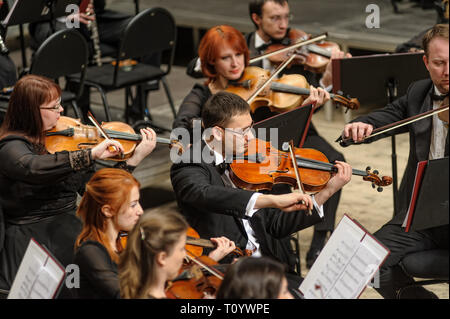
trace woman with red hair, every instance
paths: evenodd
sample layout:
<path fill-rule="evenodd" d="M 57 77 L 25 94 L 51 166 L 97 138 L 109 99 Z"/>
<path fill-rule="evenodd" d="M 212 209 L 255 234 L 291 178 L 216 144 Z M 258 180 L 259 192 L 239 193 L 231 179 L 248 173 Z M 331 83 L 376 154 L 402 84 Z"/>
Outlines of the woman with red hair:
<path fill-rule="evenodd" d="M 76 291 L 79 298 L 119 298 L 120 294 L 118 285 L 117 264 L 119 260 L 119 254 L 123 249 L 119 234 L 122 231 L 127 232 L 131 230 L 143 214 L 143 210 L 139 202 L 140 195 L 139 191 L 140 183 L 129 173 L 123 170 L 111 168 L 104 168 L 95 173 L 86 185 L 86 189 L 78 208 L 77 214 L 83 223 L 83 227 L 75 243 L 75 256 L 74 263 L 80 267 L 80 286 Z"/>
<path fill-rule="evenodd" d="M 192 137 L 193 120 L 200 119 L 203 106 L 210 96 L 227 88 L 229 81 L 236 81 L 240 79 L 245 69 L 249 64 L 249 50 L 245 39 L 241 32 L 230 26 L 226 25 L 221 25 L 210 28 L 202 39 L 200 43 L 198 51 L 202 73 L 209 79 L 202 85 L 196 83 L 190 93 L 186 96 L 181 105 L 173 124 L 173 128 L 186 128 Z M 310 95 L 303 104 L 316 103 L 321 106 L 325 101 L 329 99 L 329 94 L 321 88 L 317 89 L 310 87 Z"/>
<path fill-rule="evenodd" d="M 140 195 L 139 190 L 140 184 L 130 173 L 119 169 L 110 168 L 98 170 L 86 185 L 86 190 L 78 207 L 77 214 L 83 222 L 83 228 L 75 243 L 75 258 L 74 263 L 80 267 L 80 288 L 75 290 L 79 298 L 120 298 L 120 292 L 117 266 L 120 254 L 124 249 L 119 236 L 121 232 L 130 232 L 143 214 L 143 210 L 139 202 Z M 215 260 L 219 260 L 235 249 L 235 243 L 224 237 L 210 239 L 218 246 L 208 256 Z M 140 272 L 144 274 L 148 273 L 150 269 L 141 269 Z M 143 276 L 140 280 L 147 281 Z M 165 211 L 160 213 L 164 215 Z"/>

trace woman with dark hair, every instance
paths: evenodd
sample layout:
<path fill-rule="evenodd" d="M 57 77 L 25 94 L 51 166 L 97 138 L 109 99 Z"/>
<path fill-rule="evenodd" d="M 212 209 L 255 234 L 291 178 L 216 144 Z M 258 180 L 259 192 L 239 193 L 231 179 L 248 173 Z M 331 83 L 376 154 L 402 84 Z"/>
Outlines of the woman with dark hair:
<path fill-rule="evenodd" d="M 216 295 L 216 299 L 291 299 L 293 298 L 288 289 L 287 280 L 285 276 L 285 267 L 280 263 L 267 257 L 253 258 L 255 257 L 244 257 L 239 259 L 236 263 L 229 266 L 226 273 L 223 281 Z"/>
<path fill-rule="evenodd" d="M 95 171 L 95 160 L 111 158 L 124 149 L 119 142 L 107 139 L 93 148 L 71 152 L 65 151 L 50 154 L 45 149 L 45 132 L 55 126 L 63 109 L 60 103 L 61 93 L 59 86 L 50 80 L 39 76 L 29 75 L 20 79 L 16 84 L 10 98 L 9 105 L 0 133 L 0 204 L 3 210 L 6 223 L 5 245 L 0 257 L 0 286 L 6 290 L 10 288 L 31 237 L 43 245 L 65 266 L 73 261 L 73 246 L 81 228 L 80 222 L 75 215 L 77 195 L 83 193 L 85 184 Z M 125 162 L 119 162 L 117 166 L 131 171 L 155 148 L 156 136 L 152 129 L 141 130 L 142 141 L 137 147 L 134 155 Z M 109 147 L 114 146 L 115 150 Z"/>

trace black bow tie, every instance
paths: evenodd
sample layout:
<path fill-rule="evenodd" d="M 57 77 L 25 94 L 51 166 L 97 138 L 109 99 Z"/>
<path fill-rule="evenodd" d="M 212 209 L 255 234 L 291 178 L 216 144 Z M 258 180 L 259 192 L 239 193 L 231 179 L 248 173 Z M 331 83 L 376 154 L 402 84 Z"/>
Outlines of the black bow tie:
<path fill-rule="evenodd" d="M 266 50 L 272 43 L 270 40 L 268 43 L 264 43 L 255 48 L 258 52 L 261 52 Z"/>
<path fill-rule="evenodd" d="M 446 95 L 438 95 L 433 92 L 431 92 L 430 95 L 432 100 L 435 101 L 442 101 L 448 96 L 448 92 Z"/>
<path fill-rule="evenodd" d="M 275 44 L 281 44 L 286 46 L 290 45 L 291 40 L 287 37 L 284 38 L 280 40 L 275 40 L 273 39 L 268 42 L 269 43 L 264 43 L 254 48 L 259 52 L 261 52 L 266 50 L 270 45 Z"/>
<path fill-rule="evenodd" d="M 223 162 L 218 165 L 216 165 L 217 169 L 221 176 L 222 175 L 223 175 L 227 169 L 229 169 L 230 164 L 225 162 L 225 161 Z"/>

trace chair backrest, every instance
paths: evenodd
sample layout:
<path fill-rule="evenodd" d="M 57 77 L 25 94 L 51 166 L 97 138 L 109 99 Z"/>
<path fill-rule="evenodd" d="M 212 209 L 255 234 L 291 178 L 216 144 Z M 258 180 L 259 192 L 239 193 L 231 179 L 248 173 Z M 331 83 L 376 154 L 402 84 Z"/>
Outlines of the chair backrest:
<path fill-rule="evenodd" d="M 163 8 L 156 7 L 147 9 L 139 13 L 132 19 L 124 30 L 119 51 L 118 59 L 121 60 L 131 58 L 137 58 L 154 53 L 163 52 L 167 51 L 170 55 L 169 59 L 168 68 L 165 73 L 169 73 L 173 60 L 175 52 L 177 32 L 175 21 L 170 12 Z"/>
<path fill-rule="evenodd" d="M 78 73 L 82 73 L 85 71 L 88 61 L 88 45 L 86 41 L 79 31 L 72 29 L 67 29 L 56 32 L 44 41 L 35 53 L 30 69 L 30 74 L 41 75 L 49 78 L 56 79 L 60 77 Z"/>

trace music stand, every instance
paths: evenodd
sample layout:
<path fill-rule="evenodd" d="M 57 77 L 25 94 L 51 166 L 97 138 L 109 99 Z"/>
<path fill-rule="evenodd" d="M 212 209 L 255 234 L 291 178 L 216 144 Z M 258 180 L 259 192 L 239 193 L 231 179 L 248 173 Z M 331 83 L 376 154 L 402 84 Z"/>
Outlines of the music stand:
<path fill-rule="evenodd" d="M 415 204 L 415 209 L 411 212 L 408 213 L 413 215 L 407 220 L 409 221 L 406 227 L 406 231 L 415 231 L 449 224 L 449 173 L 448 169 L 449 165 L 449 157 L 433 160 L 429 160 L 425 169 Z"/>
<path fill-rule="evenodd" d="M 274 145 L 281 147 L 283 143 L 293 140 L 293 144 L 299 147 L 303 145 L 313 112 L 312 105 L 306 105 L 294 109 L 290 111 L 279 114 L 258 122 L 254 126 L 256 137 L 267 141 L 268 139 Z M 277 136 L 279 138 L 275 141 L 275 137 L 271 136 L 270 128 L 277 128 L 278 132 Z M 265 132 L 262 130 L 258 130 L 261 128 L 269 128 Z"/>
<path fill-rule="evenodd" d="M 9 0 L 9 5 L 10 9 L 8 14 L 1 23 L 5 27 L 17 25 L 19 26 L 23 68 L 25 69 L 27 66 L 25 51 L 24 35 L 23 30 L 23 24 L 44 21 L 49 21 L 54 32 L 54 26 L 52 22 L 56 18 L 68 15 L 66 11 L 66 7 L 71 4 L 79 5 L 81 0 L 16 0 L 14 2 Z"/>
<path fill-rule="evenodd" d="M 398 53 L 396 54 L 380 54 L 339 59 L 332 59 L 333 77 L 333 93 L 344 91 L 351 96 L 357 97 L 362 106 L 367 105 L 384 107 L 387 103 L 391 103 L 399 97 L 405 94 L 409 86 L 412 82 L 426 78 L 429 78 L 429 74 L 423 62 L 423 53 Z M 394 216 L 397 212 L 397 198 L 398 186 L 397 163 L 395 135 L 391 135 L 392 152 L 393 190 Z M 361 78 L 358 74 L 364 76 L 363 81 Z"/>

